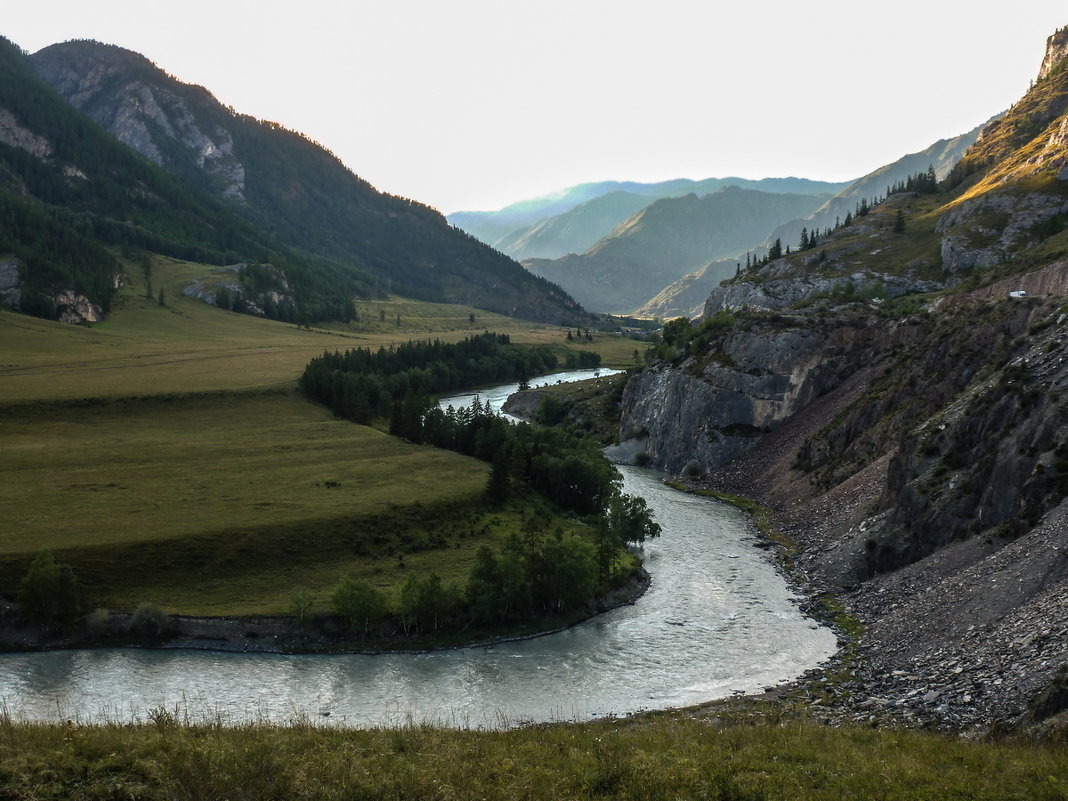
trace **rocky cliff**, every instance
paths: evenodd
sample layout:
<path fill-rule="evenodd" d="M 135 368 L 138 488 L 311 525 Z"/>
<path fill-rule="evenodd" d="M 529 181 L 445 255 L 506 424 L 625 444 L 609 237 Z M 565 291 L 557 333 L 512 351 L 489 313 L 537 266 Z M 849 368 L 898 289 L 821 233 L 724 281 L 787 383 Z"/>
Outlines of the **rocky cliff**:
<path fill-rule="evenodd" d="M 1042 80 L 1001 120 L 992 124 L 936 192 L 897 194 L 810 249 L 751 268 L 712 292 L 697 326 L 666 331 L 659 360 L 629 382 L 622 398 L 621 436 L 639 443 L 652 464 L 672 472 L 701 473 L 712 487 L 756 497 L 775 510 L 777 525 L 799 543 L 798 565 L 812 588 L 833 589 L 868 628 L 850 679 L 840 688 L 834 711 L 855 721 L 886 715 L 955 727 L 1035 720 L 1057 714 L 1058 669 L 1068 658 L 1063 612 L 1068 593 L 1068 264 L 1068 190 L 1061 178 L 1068 154 L 1062 131 L 1068 128 L 1067 80 L 1060 34 L 1052 38 Z"/>
<path fill-rule="evenodd" d="M 40 75 L 75 106 L 89 115 L 115 136 L 158 165 L 172 168 L 182 168 L 184 159 L 190 158 L 197 169 L 209 178 L 208 186 L 226 198 L 244 200 L 245 167 L 235 156 L 233 137 L 223 126 L 214 123 L 173 89 L 153 79 L 156 70 L 147 59 L 119 48 L 62 45 L 44 49 L 32 57 L 32 63 Z"/>
<path fill-rule="evenodd" d="M 675 366 L 660 363 L 643 371 L 627 384 L 622 400 L 621 439 L 645 438 L 644 450 L 653 465 L 676 473 L 692 462 L 707 471 L 731 462 L 755 446 L 763 436 L 823 394 L 831 390 L 861 365 L 870 346 L 870 332 L 863 317 L 839 327 L 814 326 L 802 317 L 777 316 L 740 321 L 713 345 L 691 355 Z"/>

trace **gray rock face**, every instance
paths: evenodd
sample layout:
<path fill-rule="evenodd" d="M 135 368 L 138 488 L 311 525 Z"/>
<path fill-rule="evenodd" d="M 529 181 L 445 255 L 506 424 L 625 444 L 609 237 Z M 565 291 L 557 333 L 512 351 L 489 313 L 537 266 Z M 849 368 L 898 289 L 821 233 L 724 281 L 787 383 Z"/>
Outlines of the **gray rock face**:
<path fill-rule="evenodd" d="M 691 360 L 677 370 L 654 365 L 628 381 L 622 400 L 620 439 L 625 441 L 639 433 L 647 438 L 644 448 L 652 466 L 679 473 L 688 462 L 695 461 L 708 471 L 736 459 L 756 445 L 761 437 L 820 395 L 838 384 L 846 363 L 864 342 L 854 329 L 840 328 L 826 334 L 804 325 L 782 328 L 767 326 L 730 333 L 723 342 L 721 359 L 701 366 Z"/>
<path fill-rule="evenodd" d="M 712 291 L 704 305 L 703 316 L 707 317 L 722 311 L 766 311 L 782 309 L 804 300 L 816 297 L 830 295 L 851 286 L 853 290 L 858 291 L 878 285 L 888 299 L 911 293 L 932 291 L 941 288 L 941 283 L 885 274 L 869 270 L 863 270 L 849 275 L 832 277 L 795 275 L 759 282 L 741 281 L 723 284 Z"/>
<path fill-rule="evenodd" d="M 45 138 L 36 134 L 22 126 L 11 112 L 4 108 L 0 108 L 0 142 L 26 151 L 41 159 L 49 157 L 53 151 L 52 144 Z"/>
<path fill-rule="evenodd" d="M 19 307 L 21 300 L 21 282 L 18 260 L 11 256 L 0 257 L 0 303 L 15 308 Z"/>
<path fill-rule="evenodd" d="M 216 189 L 223 197 L 244 201 L 245 169 L 234 153 L 233 138 L 229 131 L 217 126 L 208 130 L 199 123 L 186 101 L 174 91 L 135 77 L 140 57 L 117 48 L 93 50 L 91 66 L 76 64 L 52 56 L 46 50 L 31 59 L 35 69 L 76 107 L 85 112 L 116 137 L 152 161 L 163 166 L 170 166 L 176 142 L 196 166 L 211 176 Z M 125 82 L 117 88 L 116 81 Z"/>
<path fill-rule="evenodd" d="M 1038 193 L 1014 194 L 989 193 L 979 198 L 961 203 L 943 215 L 936 228 L 942 234 L 941 251 L 944 270 L 953 275 L 964 274 L 974 269 L 984 269 L 1004 262 L 1012 253 L 1031 238 L 1031 232 L 1034 227 L 1055 216 L 1068 213 L 1068 206 L 1063 197 Z M 983 246 L 972 244 L 977 237 L 990 243 Z M 997 223 L 978 224 L 979 219 L 997 220 Z"/>
<path fill-rule="evenodd" d="M 103 310 L 86 297 L 71 290 L 63 290 L 53 298 L 59 313 L 59 322 L 71 324 L 78 324 L 86 322 L 97 322 L 104 319 Z"/>

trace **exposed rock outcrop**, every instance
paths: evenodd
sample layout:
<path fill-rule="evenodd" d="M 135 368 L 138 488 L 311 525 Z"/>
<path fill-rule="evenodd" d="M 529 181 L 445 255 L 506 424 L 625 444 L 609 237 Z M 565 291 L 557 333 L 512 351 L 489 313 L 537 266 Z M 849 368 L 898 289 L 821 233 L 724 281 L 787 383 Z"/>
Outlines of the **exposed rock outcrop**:
<path fill-rule="evenodd" d="M 54 297 L 54 301 L 58 315 L 59 322 L 71 324 L 79 324 L 89 322 L 98 322 L 104 319 L 103 310 L 96 304 L 90 301 L 87 297 L 72 290 L 62 290 Z"/>
<path fill-rule="evenodd" d="M 48 48 L 32 57 L 35 69 L 76 107 L 86 112 L 116 137 L 152 161 L 162 166 L 175 166 L 173 153 L 175 146 L 184 153 L 191 153 L 193 162 L 211 178 L 217 192 L 227 198 L 244 201 L 245 167 L 236 156 L 232 134 L 221 126 L 200 123 L 186 101 L 177 93 L 151 80 L 135 77 L 143 72 L 150 77 L 155 70 L 143 57 L 119 47 Z"/>
<path fill-rule="evenodd" d="M 46 138 L 37 134 L 22 126 L 9 110 L 0 107 L 0 142 L 24 150 L 41 159 L 48 158 L 53 153 L 53 146 Z"/>
<path fill-rule="evenodd" d="M 1036 227 L 1050 219 L 1068 213 L 1068 203 L 1063 196 L 1032 192 L 1024 194 L 990 193 L 954 206 L 940 218 L 936 230 L 942 234 L 941 255 L 944 270 L 953 276 L 961 276 L 975 269 L 985 269 L 1003 263 L 1014 252 L 1031 240 Z"/>
<path fill-rule="evenodd" d="M 0 256 L 0 303 L 18 309 L 22 296 L 21 283 L 18 260 L 11 256 Z"/>
<path fill-rule="evenodd" d="M 630 381 L 623 394 L 620 438 L 624 441 L 638 434 L 649 437 L 644 449 L 652 465 L 676 473 L 692 460 L 707 471 L 731 462 L 755 446 L 761 437 L 838 384 L 863 364 L 873 344 L 864 316 L 839 327 L 818 327 L 803 319 L 782 317 L 752 321 L 734 328 L 708 352 L 691 357 L 673 369 L 661 364 L 645 370 Z"/>
<path fill-rule="evenodd" d="M 1039 80 L 1045 79 L 1068 55 L 1068 26 L 1052 34 L 1047 40 L 1045 52 L 1038 75 Z"/>
<path fill-rule="evenodd" d="M 260 316 L 285 319 L 286 315 L 278 313 L 284 307 L 295 308 L 295 301 L 291 293 L 287 277 L 282 269 L 270 264 L 256 265 L 257 277 L 249 282 L 246 277 L 250 267 L 243 262 L 215 269 L 211 275 L 194 279 L 182 292 L 183 296 L 196 298 L 210 305 Z"/>

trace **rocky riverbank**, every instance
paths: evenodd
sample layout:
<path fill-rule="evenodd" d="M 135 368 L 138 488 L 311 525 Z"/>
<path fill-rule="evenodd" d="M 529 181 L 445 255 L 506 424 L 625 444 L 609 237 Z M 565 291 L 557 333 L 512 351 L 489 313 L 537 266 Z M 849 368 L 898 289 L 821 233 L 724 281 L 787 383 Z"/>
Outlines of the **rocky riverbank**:
<path fill-rule="evenodd" d="M 819 493 L 794 469 L 797 447 L 861 387 L 845 387 L 807 410 L 805 415 L 768 436 L 753 452 L 702 480 L 701 485 L 753 498 L 773 508 L 770 524 L 797 547 L 789 559 L 791 577 L 808 599 L 806 611 L 829 620 L 824 598 L 836 598 L 850 619 L 853 637 L 840 630 L 845 646 L 833 660 L 808 674 L 792 687 L 775 689 L 775 697 L 801 699 L 816 718 L 832 724 L 911 725 L 969 733 L 1025 727 L 1040 730 L 1068 727 L 1068 500 L 1055 508 L 1033 529 L 1013 541 L 979 536 L 957 542 L 899 570 L 860 579 L 854 568 L 863 551 L 874 507 L 884 489 L 890 458 L 880 459 L 845 483 Z"/>

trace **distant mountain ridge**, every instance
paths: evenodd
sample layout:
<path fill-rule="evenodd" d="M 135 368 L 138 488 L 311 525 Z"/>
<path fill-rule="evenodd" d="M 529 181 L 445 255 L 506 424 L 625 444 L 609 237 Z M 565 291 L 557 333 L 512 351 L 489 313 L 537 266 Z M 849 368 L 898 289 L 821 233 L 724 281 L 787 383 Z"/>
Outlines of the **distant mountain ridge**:
<path fill-rule="evenodd" d="M 659 199 L 629 218 L 583 254 L 572 254 L 557 260 L 533 259 L 524 261 L 524 265 L 534 273 L 560 283 L 578 300 L 591 310 L 612 312 L 628 312 L 643 304 L 667 285 L 713 260 L 731 256 L 780 222 L 810 212 L 828 199 L 822 195 L 776 194 L 729 186 L 702 197 L 692 194 L 677 198 Z"/>
<path fill-rule="evenodd" d="M 449 221 L 499 250 L 519 260 L 530 258 L 556 258 L 572 253 L 582 253 L 626 219 L 658 198 L 711 194 L 726 185 L 778 194 L 831 195 L 848 186 L 849 182 L 830 183 L 791 177 L 754 180 L 732 177 L 699 180 L 677 179 L 654 183 L 610 181 L 578 185 L 547 196 L 521 201 L 494 212 L 457 212 L 448 216 Z"/>
<path fill-rule="evenodd" d="M 849 213 L 853 212 L 862 199 L 870 200 L 884 195 L 889 187 L 933 167 L 940 181 L 948 175 L 989 122 L 955 138 L 940 140 L 921 151 L 907 155 L 866 175 L 852 183 L 809 216 L 789 221 L 775 227 L 763 240 L 745 248 L 754 251 L 754 257 L 762 254 L 778 239 L 783 246 L 797 247 L 803 227 L 809 231 L 831 229 Z M 721 281 L 732 276 L 731 265 L 745 254 L 735 254 L 735 259 L 709 264 L 669 285 L 633 312 L 638 316 L 668 319 L 680 316 L 693 318 L 701 314 L 705 299 Z"/>
<path fill-rule="evenodd" d="M 416 299 L 463 303 L 535 320 L 570 322 L 582 314 L 576 303 L 558 288 L 527 273 L 520 265 L 451 226 L 440 214 L 419 202 L 380 193 L 318 144 L 275 123 L 258 120 L 223 106 L 205 88 L 185 84 L 168 75 L 138 53 L 92 41 L 74 41 L 47 47 L 27 58 L 34 69 L 66 99 L 125 144 L 196 189 L 212 194 L 238 215 L 291 248 L 334 262 L 339 268 L 366 277 L 374 292 L 395 292 Z"/>

